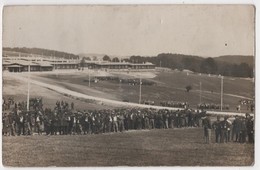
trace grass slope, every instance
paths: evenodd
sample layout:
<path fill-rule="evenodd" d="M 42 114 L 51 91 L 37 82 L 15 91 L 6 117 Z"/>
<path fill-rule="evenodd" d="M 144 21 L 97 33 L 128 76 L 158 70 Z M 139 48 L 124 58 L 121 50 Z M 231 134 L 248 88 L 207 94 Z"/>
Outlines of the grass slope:
<path fill-rule="evenodd" d="M 3 137 L 3 165 L 6 166 L 194 166 L 198 165 L 205 166 L 247 166 L 252 165 L 254 154 L 254 146 L 250 144 L 240 144 L 236 143 L 218 144 L 213 143 L 209 144 L 204 144 L 203 139 L 203 129 L 199 128 L 186 129 L 150 130 L 152 131 L 136 131 L 113 134 L 87 135 L 77 136 L 57 136 L 7 137 Z M 214 136 L 211 137 L 213 141 Z"/>
<path fill-rule="evenodd" d="M 162 73 L 157 73 L 157 76 L 148 80 L 154 81 L 158 84 L 151 86 L 142 86 L 142 100 L 154 100 L 156 105 L 160 105 L 160 102 L 166 100 L 181 101 L 185 101 L 189 102 L 192 107 L 196 107 L 199 102 L 200 88 L 199 83 L 202 82 L 202 102 L 209 103 L 213 103 L 220 104 L 220 78 L 216 77 L 210 77 L 206 75 L 187 74 L 182 72 L 166 72 Z M 97 83 L 92 83 L 90 89 L 88 86 L 88 82 L 83 80 L 88 80 L 88 74 L 84 73 L 81 75 L 73 76 L 68 74 L 66 75 L 60 75 L 56 76 L 52 75 L 45 75 L 36 77 L 37 80 L 46 82 L 57 85 L 76 91 L 81 92 L 85 94 L 116 100 L 127 100 L 131 102 L 138 103 L 139 99 L 139 86 L 133 86 L 126 84 L 120 84 L 115 82 L 109 81 L 101 81 Z M 254 87 L 252 81 L 244 79 L 228 77 L 224 77 L 224 104 L 230 104 L 231 110 L 235 110 L 237 105 L 240 98 L 231 96 L 229 94 L 233 95 L 237 95 L 246 97 L 253 98 L 254 92 Z M 184 90 L 187 85 L 192 85 L 192 90 L 188 93 Z M 126 77 L 128 75 L 123 75 Z"/>

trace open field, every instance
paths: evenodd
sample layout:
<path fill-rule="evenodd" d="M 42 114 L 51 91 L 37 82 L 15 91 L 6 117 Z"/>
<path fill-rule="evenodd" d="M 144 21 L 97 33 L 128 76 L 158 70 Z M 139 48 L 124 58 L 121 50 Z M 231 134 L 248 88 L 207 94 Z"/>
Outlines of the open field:
<path fill-rule="evenodd" d="M 134 131 L 122 133 L 94 135 L 70 136 L 36 136 L 3 137 L 3 164 L 6 166 L 194 166 L 198 165 L 207 166 L 247 166 L 252 165 L 254 156 L 254 146 L 249 144 L 228 143 L 226 144 L 204 144 L 203 139 L 203 129 L 199 128 L 184 128 L 182 129 L 177 129 L 142 131 Z M 153 73 L 131 73 L 109 72 L 91 72 L 90 76 L 112 76 L 134 78 L 143 77 L 141 78 L 156 82 L 156 85 L 142 87 L 142 98 L 153 100 L 158 104 L 162 100 L 188 101 L 193 108 L 199 102 L 199 80 L 203 85 L 203 91 L 202 98 L 203 102 L 207 102 L 220 103 L 220 79 L 216 77 L 201 76 L 176 72 L 164 73 L 155 72 Z M 88 72 L 59 73 L 31 73 L 31 79 L 41 83 L 45 83 L 56 87 L 60 87 L 78 93 L 116 101 L 120 101 L 127 99 L 131 102 L 138 103 L 138 98 L 139 86 L 134 86 L 126 84 L 119 84 L 109 81 L 101 81 L 97 83 L 92 83 L 88 88 L 88 82 L 83 80 L 88 80 Z M 79 98 L 65 95 L 57 91 L 32 83 L 30 90 L 31 97 L 43 97 L 44 107 L 48 107 L 53 108 L 57 100 L 64 100 L 75 103 L 75 108 L 82 110 L 89 109 L 104 109 L 120 107 L 116 105 L 106 105 L 102 103 L 90 100 L 83 100 Z M 252 98 L 254 94 L 252 81 L 244 79 L 234 78 L 225 78 L 224 83 L 224 103 L 230 105 L 233 111 L 241 98 Z M 3 74 L 3 96 L 6 97 L 12 96 L 17 101 L 25 101 L 27 93 L 27 73 L 19 73 L 17 74 Z M 191 84 L 193 88 L 189 93 L 185 92 L 185 85 Z M 214 135 L 212 135 L 212 141 L 214 141 Z"/>
<path fill-rule="evenodd" d="M 142 85 L 142 100 L 151 100 L 155 101 L 155 105 L 160 105 L 160 101 L 173 101 L 188 102 L 192 108 L 196 108 L 196 106 L 199 102 L 200 94 L 199 82 L 202 82 L 202 95 L 201 102 L 220 104 L 220 78 L 206 75 L 190 74 L 188 75 L 183 72 L 111 72 L 91 70 L 90 73 L 87 71 L 57 72 L 32 73 L 30 79 L 52 85 L 90 96 L 117 101 L 122 101 L 126 100 L 133 103 L 138 103 L 139 99 L 139 85 L 122 84 L 115 81 L 110 81 L 104 80 L 97 83 L 92 83 L 88 87 L 88 74 L 91 77 L 98 77 L 100 76 L 136 79 L 140 77 L 143 79 L 156 83 L 150 86 L 146 85 Z M 254 85 L 252 81 L 248 79 L 225 77 L 224 82 L 224 92 L 223 103 L 230 105 L 230 111 L 235 111 L 240 99 L 252 99 L 254 95 Z M 51 109 L 53 104 L 57 99 L 66 100 L 70 102 L 78 103 L 77 109 L 87 109 L 96 108 L 100 109 L 104 108 L 119 107 L 116 105 L 111 105 L 108 107 L 101 103 L 97 103 L 92 101 L 80 101 L 76 98 L 69 97 L 45 87 L 40 87 L 39 85 L 31 84 L 31 97 L 43 97 Z M 26 100 L 27 90 L 27 73 L 21 73 L 13 74 L 8 73 L 3 75 L 4 84 L 3 93 L 4 96 L 12 96 L 19 100 Z M 192 85 L 192 90 L 188 93 L 186 92 L 185 87 L 187 85 Z M 242 106 L 241 111 L 247 112 L 246 106 Z M 22 79 L 26 81 L 20 81 Z"/>
<path fill-rule="evenodd" d="M 143 131 L 134 131 L 122 133 L 93 135 L 69 136 L 32 136 L 28 137 L 24 136 L 16 137 L 3 137 L 3 165 L 6 166 L 194 166 L 198 165 L 205 166 L 249 166 L 253 164 L 254 146 L 251 144 L 228 143 L 224 144 L 218 144 L 214 143 L 208 144 L 204 144 L 203 139 L 203 129 L 199 128 L 185 128 L 181 129 L 175 129 Z M 212 141 L 214 141 L 214 135 L 212 135 Z"/>
<path fill-rule="evenodd" d="M 155 85 L 149 86 L 142 85 L 142 100 L 154 100 L 156 105 L 160 105 L 160 101 L 175 101 L 188 102 L 194 109 L 199 102 L 200 90 L 199 82 L 202 81 L 202 102 L 220 104 L 220 78 L 211 76 L 192 74 L 187 75 L 186 73 L 180 72 L 155 72 L 151 73 L 144 73 L 142 78 L 156 83 Z M 33 78 L 38 81 L 47 83 L 92 96 L 101 97 L 107 99 L 122 101 L 126 100 L 137 104 L 139 100 L 139 85 L 134 86 L 127 84 L 122 84 L 115 81 L 100 81 L 97 83 L 91 83 L 91 87 L 88 87 L 88 72 L 81 72 L 83 73 L 59 74 L 50 74 L 34 75 Z M 254 85 L 251 80 L 227 77 L 224 80 L 224 104 L 230 105 L 230 110 L 233 111 L 235 110 L 239 100 L 244 98 L 247 99 L 253 99 L 254 93 Z M 122 78 L 139 78 L 143 74 L 131 73 L 109 72 L 98 72 L 92 71 L 89 76 L 112 76 Z M 185 85 L 192 85 L 192 89 L 188 94 L 185 90 Z M 246 111 L 246 107 L 242 108 L 242 110 Z"/>
<path fill-rule="evenodd" d="M 96 103 L 92 101 L 83 101 L 76 98 L 69 97 L 52 90 L 34 84 L 30 84 L 30 94 L 31 98 L 36 97 L 42 97 L 43 101 L 44 107 L 48 107 L 52 109 L 53 109 L 55 105 L 57 100 L 63 100 L 69 102 L 69 103 L 74 102 L 76 108 L 81 110 L 88 109 L 104 109 L 111 108 L 111 106 L 107 106 Z M 21 102 L 22 101 L 26 101 L 27 99 L 27 85 L 26 81 L 22 81 L 13 77 L 4 75 L 3 80 L 4 78 L 3 89 L 3 97 L 12 97 L 17 101 Z"/>

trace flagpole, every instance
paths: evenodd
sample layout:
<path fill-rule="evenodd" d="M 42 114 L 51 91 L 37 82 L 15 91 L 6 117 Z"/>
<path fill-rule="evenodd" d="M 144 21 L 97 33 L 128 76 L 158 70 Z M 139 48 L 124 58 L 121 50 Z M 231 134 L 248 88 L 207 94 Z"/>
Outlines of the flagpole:
<path fill-rule="evenodd" d="M 221 110 L 222 112 L 223 104 L 223 76 L 221 76 Z"/>
<path fill-rule="evenodd" d="M 200 81 L 200 103 L 201 105 L 201 101 L 202 89 L 202 83 Z"/>
<path fill-rule="evenodd" d="M 27 111 L 29 111 L 30 107 L 29 109 L 30 95 L 30 63 L 29 61 L 28 70 L 28 84 L 27 88 L 28 86 L 27 93 L 28 91 L 27 96 Z"/>
<path fill-rule="evenodd" d="M 88 82 L 89 84 L 88 84 L 90 88 L 90 70 L 88 67 Z"/>
<path fill-rule="evenodd" d="M 140 81 L 139 94 L 139 104 L 141 104 L 141 90 L 142 80 L 140 76 Z"/>

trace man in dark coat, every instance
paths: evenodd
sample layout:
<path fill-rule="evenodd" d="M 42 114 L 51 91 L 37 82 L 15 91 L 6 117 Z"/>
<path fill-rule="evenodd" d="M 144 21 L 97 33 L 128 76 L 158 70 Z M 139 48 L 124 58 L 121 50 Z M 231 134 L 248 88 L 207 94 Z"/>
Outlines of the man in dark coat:
<path fill-rule="evenodd" d="M 248 142 L 250 143 L 254 143 L 254 124 L 253 117 L 251 116 L 249 116 L 247 122 L 247 126 L 246 124 L 247 128 Z"/>
<path fill-rule="evenodd" d="M 220 143 L 221 140 L 222 142 L 221 136 L 222 138 L 221 133 L 221 125 L 220 116 L 217 116 L 217 121 L 214 122 L 213 125 L 212 125 L 215 130 L 215 133 L 216 143 Z"/>
<path fill-rule="evenodd" d="M 227 120 L 228 118 L 229 117 L 225 116 L 223 121 L 221 121 L 221 142 L 223 143 L 224 142 L 228 142 L 229 141 L 228 138 L 228 129 L 230 129 L 231 125 L 229 121 Z"/>
<path fill-rule="evenodd" d="M 232 128 L 232 139 L 234 142 L 238 142 L 239 140 L 239 135 L 241 127 L 241 119 L 237 116 L 235 116 L 235 118 L 232 124 L 233 125 Z"/>
<path fill-rule="evenodd" d="M 240 132 L 239 139 L 240 144 L 241 143 L 245 143 L 246 142 L 246 138 L 247 134 L 246 135 L 247 131 L 246 122 L 245 117 L 242 117 L 241 124 Z"/>
<path fill-rule="evenodd" d="M 211 131 L 212 127 L 210 118 L 207 114 L 207 116 L 202 118 L 203 120 L 202 124 L 204 128 L 204 139 L 205 143 L 210 143 L 211 141 Z"/>

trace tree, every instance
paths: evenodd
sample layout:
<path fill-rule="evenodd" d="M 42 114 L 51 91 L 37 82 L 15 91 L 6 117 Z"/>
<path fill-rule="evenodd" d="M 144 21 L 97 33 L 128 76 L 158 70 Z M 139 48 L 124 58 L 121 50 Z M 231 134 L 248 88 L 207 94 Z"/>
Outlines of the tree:
<path fill-rule="evenodd" d="M 80 62 L 80 67 L 84 67 L 85 63 L 85 58 L 83 57 Z"/>
<path fill-rule="evenodd" d="M 107 55 L 106 54 L 103 58 L 103 61 L 111 61 L 110 57 Z"/>
<path fill-rule="evenodd" d="M 98 61 L 97 56 L 93 56 L 92 59 L 93 61 L 97 61 L 97 59 Z"/>
<path fill-rule="evenodd" d="M 205 59 L 201 62 L 200 69 L 200 70 L 202 73 L 211 74 L 217 74 L 218 69 L 218 65 L 217 64 L 213 58 L 210 57 Z"/>
<path fill-rule="evenodd" d="M 192 90 L 192 86 L 190 85 L 188 85 L 185 87 L 187 92 L 190 92 L 188 91 Z"/>
<path fill-rule="evenodd" d="M 119 62 L 119 61 L 118 57 L 116 57 L 112 59 L 112 62 Z"/>
<path fill-rule="evenodd" d="M 83 57 L 85 61 L 86 60 L 91 61 L 91 58 L 89 57 Z"/>

